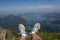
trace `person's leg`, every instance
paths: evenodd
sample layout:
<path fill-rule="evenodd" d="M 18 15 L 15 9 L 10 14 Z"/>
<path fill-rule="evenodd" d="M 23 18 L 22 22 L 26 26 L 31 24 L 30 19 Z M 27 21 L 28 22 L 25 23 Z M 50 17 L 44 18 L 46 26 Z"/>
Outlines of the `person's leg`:
<path fill-rule="evenodd" d="M 22 35 L 21 34 L 20 40 L 26 40 L 26 36 Z"/>
<path fill-rule="evenodd" d="M 40 36 L 39 37 L 36 33 L 32 33 L 31 38 L 31 40 L 42 40 Z"/>
<path fill-rule="evenodd" d="M 26 35 L 27 37 L 25 30 L 25 28 L 23 24 L 19 24 L 19 27 L 18 28 L 21 34 L 20 40 L 26 40 Z"/>
<path fill-rule="evenodd" d="M 33 28 L 32 32 L 30 33 L 31 35 L 31 40 L 42 40 L 41 37 L 39 37 L 36 33 L 40 28 L 40 24 L 38 23 L 36 23 Z"/>

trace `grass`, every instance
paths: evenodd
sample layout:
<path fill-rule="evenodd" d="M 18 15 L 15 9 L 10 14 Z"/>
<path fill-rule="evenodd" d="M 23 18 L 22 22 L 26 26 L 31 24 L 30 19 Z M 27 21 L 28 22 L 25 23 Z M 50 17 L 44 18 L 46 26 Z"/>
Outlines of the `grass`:
<path fill-rule="evenodd" d="M 43 33 L 38 33 L 39 36 L 44 40 L 60 40 L 60 33 L 45 33 L 41 32 Z M 14 36 L 10 37 L 6 37 L 8 38 L 5 40 L 19 40 L 19 37 L 14 37 L 16 36 L 12 37 Z M 27 40 L 31 40 L 31 37 L 29 36 L 28 35 Z"/>

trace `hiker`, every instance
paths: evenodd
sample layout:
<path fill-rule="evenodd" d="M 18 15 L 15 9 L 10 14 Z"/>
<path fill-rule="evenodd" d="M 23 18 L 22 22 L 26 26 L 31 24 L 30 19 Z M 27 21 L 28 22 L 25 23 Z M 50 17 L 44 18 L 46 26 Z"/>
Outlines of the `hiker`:
<path fill-rule="evenodd" d="M 30 32 L 31 36 L 31 40 L 42 40 L 41 37 L 40 37 L 36 34 L 40 28 L 40 23 L 36 23 L 34 26 L 32 31 Z M 20 40 L 26 40 L 27 35 L 25 29 L 24 25 L 23 24 L 19 24 L 19 30 L 21 34 Z"/>

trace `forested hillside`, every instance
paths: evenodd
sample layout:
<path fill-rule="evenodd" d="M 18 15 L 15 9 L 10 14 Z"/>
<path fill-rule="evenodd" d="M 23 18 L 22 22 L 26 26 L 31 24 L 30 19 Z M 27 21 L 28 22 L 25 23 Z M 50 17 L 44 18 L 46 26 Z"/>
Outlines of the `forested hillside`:
<path fill-rule="evenodd" d="M 0 27 L 5 28 L 9 28 L 13 30 L 17 30 L 18 29 L 18 25 L 21 23 L 25 25 L 26 25 L 27 21 L 19 15 L 16 16 L 12 15 L 6 15 L 8 16 L 0 17 Z"/>
<path fill-rule="evenodd" d="M 57 14 L 43 14 L 43 15 L 39 13 L 35 14 L 37 13 L 34 14 L 32 13 L 30 14 L 25 14 L 13 15 L 0 16 L 0 28 L 9 28 L 15 31 L 18 31 L 18 25 L 21 23 L 25 25 L 27 31 L 31 31 L 32 29 L 32 28 L 36 22 L 39 22 L 41 25 L 41 30 L 39 31 L 46 32 L 60 32 L 60 22 L 59 13 Z M 41 15 L 41 16 L 40 17 L 40 15 Z M 30 29 L 29 30 L 29 28 L 30 28 Z"/>

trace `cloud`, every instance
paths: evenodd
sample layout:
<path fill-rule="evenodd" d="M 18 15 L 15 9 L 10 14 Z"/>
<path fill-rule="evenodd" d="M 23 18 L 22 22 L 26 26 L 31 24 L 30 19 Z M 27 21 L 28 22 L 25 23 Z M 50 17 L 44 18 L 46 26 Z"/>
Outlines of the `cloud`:
<path fill-rule="evenodd" d="M 59 9 L 60 11 L 60 6 L 47 5 L 42 5 L 44 6 L 35 6 L 31 7 L 19 8 L 6 8 L 0 9 L 0 13 L 22 13 L 35 12 L 39 12 L 43 13 L 47 12 L 45 13 L 50 12 L 60 12 Z"/>

